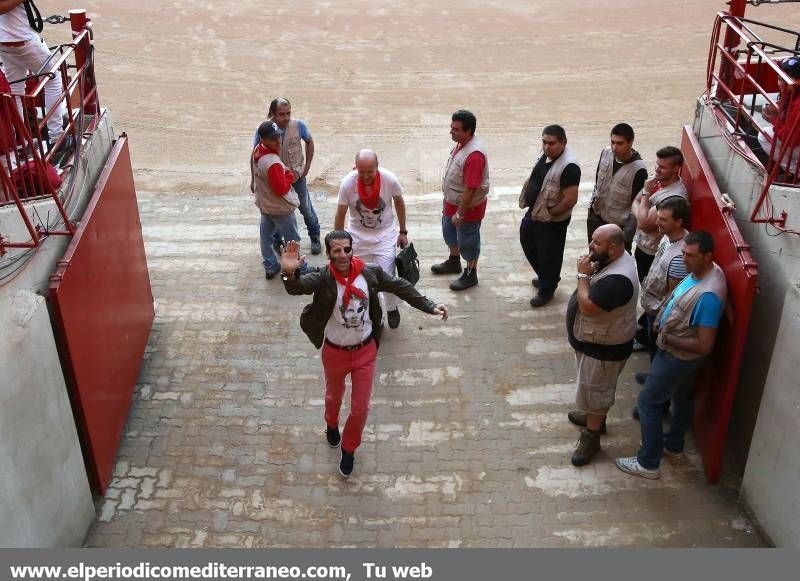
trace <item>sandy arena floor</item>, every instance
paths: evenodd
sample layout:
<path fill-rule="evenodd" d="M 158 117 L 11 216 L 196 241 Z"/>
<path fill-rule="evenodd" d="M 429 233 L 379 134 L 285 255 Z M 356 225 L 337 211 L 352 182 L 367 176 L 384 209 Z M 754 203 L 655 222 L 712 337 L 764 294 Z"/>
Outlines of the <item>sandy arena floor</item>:
<path fill-rule="evenodd" d="M 101 103 L 112 110 L 116 129 L 130 136 L 157 317 L 112 484 L 87 546 L 762 546 L 731 490 L 707 487 L 695 454 L 685 466 L 666 466 L 663 480 L 649 483 L 624 476 L 612 466 L 613 456 L 634 451 L 639 430 L 628 414 L 636 393 L 626 370 L 601 458 L 581 471 L 568 465 L 577 432 L 564 418 L 574 391 L 574 361 L 563 334 L 563 311 L 572 286 L 567 283 L 550 306 L 534 313 L 528 306 L 531 276 L 516 239 L 516 195 L 537 154 L 543 125 L 562 123 L 584 170 L 583 202 L 574 215 L 563 269 L 568 282 L 585 243 L 585 203 L 599 153 L 613 124 L 626 120 L 637 130 L 636 148 L 651 162 L 658 147 L 676 143 L 703 87 L 710 30 L 723 1 L 589 0 L 381 2 L 292 2 L 276 7 L 252 0 L 84 1 L 94 22 Z M 453 320 L 443 326 L 405 308 L 402 326 L 382 344 L 373 410 L 354 478 L 344 484 L 335 472 L 335 457 L 322 440 L 322 385 L 318 355 L 300 332 L 297 317 L 302 302 L 285 295 L 279 281 L 264 282 L 257 250 L 257 215 L 247 192 L 249 143 L 270 99 L 279 95 L 291 98 L 295 117 L 306 119 L 318 147 L 309 182 L 324 229 L 331 226 L 338 180 L 351 168 L 355 150 L 371 146 L 406 188 L 411 236 L 422 253 L 424 270 L 444 253 L 437 224 L 441 172 L 449 149 L 449 114 L 464 106 L 478 115 L 478 132 L 489 147 L 493 196 L 485 225 L 480 287 L 459 296 L 447 290 L 447 281 L 423 275 L 421 289 L 453 306 Z M 750 16 L 800 28 L 800 12 L 790 6 L 750 8 Z M 66 13 L 72 0 L 54 0 L 43 13 Z M 628 369 L 641 369 L 645 362 L 636 355 Z"/>

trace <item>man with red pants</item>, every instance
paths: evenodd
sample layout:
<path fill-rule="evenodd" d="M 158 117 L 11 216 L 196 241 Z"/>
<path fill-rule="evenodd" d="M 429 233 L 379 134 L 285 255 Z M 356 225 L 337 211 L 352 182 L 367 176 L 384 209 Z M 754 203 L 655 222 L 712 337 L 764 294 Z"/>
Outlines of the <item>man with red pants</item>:
<path fill-rule="evenodd" d="M 287 292 L 292 295 L 314 294 L 312 302 L 304 308 L 300 321 L 301 327 L 316 348 L 322 348 L 321 356 L 326 380 L 325 413 L 327 443 L 334 448 L 341 445 L 340 473 L 346 478 L 351 475 L 354 465 L 354 454 L 361 442 L 362 432 L 367 420 L 381 330 L 382 313 L 378 293 L 385 292 L 393 294 L 421 311 L 447 319 L 449 311 L 445 305 L 436 304 L 419 293 L 409 282 L 386 273 L 379 265 L 365 264 L 359 257 L 353 256 L 352 236 L 344 230 L 334 230 L 325 237 L 326 253 L 330 261 L 326 267 L 310 269 L 307 274 L 299 274 L 306 258 L 299 255 L 297 241 L 290 241 L 281 258 L 282 277 Z M 345 378 L 349 373 L 352 384 L 350 413 L 341 436 L 338 428 L 340 408 L 345 389 Z"/>

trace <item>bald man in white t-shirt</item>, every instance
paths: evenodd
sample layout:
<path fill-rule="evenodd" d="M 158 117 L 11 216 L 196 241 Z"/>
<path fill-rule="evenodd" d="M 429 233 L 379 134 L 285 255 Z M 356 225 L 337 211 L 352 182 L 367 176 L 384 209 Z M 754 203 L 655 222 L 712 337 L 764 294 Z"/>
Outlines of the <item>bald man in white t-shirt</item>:
<path fill-rule="evenodd" d="M 406 224 L 406 214 L 402 187 L 394 173 L 379 166 L 377 156 L 373 150 L 363 149 L 357 155 L 355 161 L 356 168 L 341 181 L 338 197 L 338 205 L 333 228 L 340 230 L 345 229 L 345 217 L 350 211 L 349 225 L 346 229 L 353 237 L 353 251 L 366 262 L 378 264 L 388 274 L 395 275 L 396 247 L 404 248 L 408 243 Z M 400 300 L 392 294 L 383 294 L 389 328 L 397 328 L 400 321 L 399 306 Z M 395 214 L 399 227 L 395 225 Z"/>

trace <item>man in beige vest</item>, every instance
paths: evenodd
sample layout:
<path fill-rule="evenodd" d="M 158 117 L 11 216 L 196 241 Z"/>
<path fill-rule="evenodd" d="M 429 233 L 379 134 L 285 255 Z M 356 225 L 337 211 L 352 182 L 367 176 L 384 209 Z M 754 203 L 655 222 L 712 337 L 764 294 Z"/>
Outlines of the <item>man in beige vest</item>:
<path fill-rule="evenodd" d="M 268 110 L 268 120 L 274 121 L 284 133 L 281 139 L 280 150 L 281 161 L 292 171 L 294 179 L 292 186 L 293 190 L 297 193 L 300 205 L 299 209 L 305 223 L 311 242 L 311 253 L 316 255 L 321 253 L 320 230 L 319 221 L 311 200 L 307 185 L 307 175 L 310 169 L 315 150 L 314 140 L 304 121 L 300 119 L 291 119 L 291 105 L 288 99 L 280 97 L 272 100 Z M 278 252 L 283 241 L 282 232 L 276 232 L 273 237 L 273 248 Z M 254 142 L 254 147 L 260 138 L 256 134 Z"/>
<path fill-rule="evenodd" d="M 606 416 L 615 399 L 617 380 L 631 353 L 636 326 L 636 306 L 639 289 L 635 261 L 624 247 L 624 233 L 618 225 L 610 224 L 596 228 L 589 246 L 590 254 L 582 256 L 578 261 L 577 270 L 578 287 L 569 302 L 567 310 L 567 328 L 569 341 L 576 353 L 578 391 L 576 398 L 577 410 L 568 412 L 568 421 L 582 427 L 581 435 L 571 461 L 574 466 L 586 465 L 600 449 L 600 436 L 606 431 Z"/>
<path fill-rule="evenodd" d="M 456 274 L 461 273 L 461 277 L 450 284 L 450 289 L 458 292 L 478 284 L 477 265 L 480 252 L 480 227 L 485 214 L 489 189 L 489 172 L 486 146 L 475 136 L 476 116 L 467 110 L 458 110 L 452 116 L 450 135 L 456 145 L 451 151 L 445 170 L 443 181 L 443 196 L 442 231 L 445 242 L 449 248 L 449 257 L 444 262 L 431 266 L 433 274 Z M 461 258 L 467 262 L 462 273 Z"/>
<path fill-rule="evenodd" d="M 674 290 L 656 317 L 657 349 L 646 383 L 638 398 L 642 443 L 637 456 L 616 459 L 616 466 L 626 473 L 650 479 L 660 478 L 659 466 L 664 454 L 677 459 L 683 455 L 684 439 L 693 419 L 693 388 L 695 375 L 714 346 L 720 319 L 724 310 L 727 294 L 727 287 L 724 272 L 713 260 L 714 240 L 707 231 L 694 231 L 684 238 L 683 260 L 689 274 Z M 667 434 L 663 433 L 663 405 L 671 399 L 673 409 Z"/>
<path fill-rule="evenodd" d="M 596 181 L 587 216 L 587 240 L 591 241 L 592 234 L 597 227 L 611 222 L 623 228 L 625 234 L 626 250 L 631 253 L 633 237 L 637 226 L 636 219 L 631 212 L 631 205 L 636 196 L 642 189 L 647 178 L 646 165 L 637 151 L 633 149 L 634 131 L 628 123 L 620 123 L 611 128 L 610 145 L 601 152 L 596 172 Z"/>
<path fill-rule="evenodd" d="M 282 131 L 274 121 L 265 121 L 258 127 L 259 143 L 254 147 L 251 157 L 251 188 L 255 195 L 255 203 L 261 212 L 260 235 L 260 244 L 263 263 L 267 280 L 274 278 L 281 269 L 272 247 L 272 237 L 276 231 L 281 232 L 287 240 L 299 241 L 299 235 L 294 211 L 299 205 L 297 193 L 292 189 L 293 175 L 292 171 L 282 163 L 279 155 Z"/>
<path fill-rule="evenodd" d="M 537 292 L 530 302 L 532 307 L 542 307 L 552 299 L 560 279 L 567 230 L 571 217 L 572 209 L 577 202 L 581 171 L 576 158 L 568 146 L 566 133 L 561 125 L 548 125 L 542 132 L 542 154 L 534 165 L 531 173 L 522 188 L 519 199 L 519 207 L 526 210 L 520 224 L 520 243 L 527 260 L 536 274 L 532 283 Z"/>
<path fill-rule="evenodd" d="M 684 157 L 678 148 L 667 145 L 656 152 L 657 159 L 653 178 L 647 181 L 644 187 L 633 202 L 632 211 L 639 225 L 634 238 L 636 245 L 635 255 L 640 283 L 644 280 L 654 259 L 661 238 L 656 221 L 656 205 L 669 197 L 679 197 L 688 200 L 688 194 L 680 177 Z M 640 317 L 634 350 L 643 351 L 648 348 L 648 342 L 645 317 Z"/>

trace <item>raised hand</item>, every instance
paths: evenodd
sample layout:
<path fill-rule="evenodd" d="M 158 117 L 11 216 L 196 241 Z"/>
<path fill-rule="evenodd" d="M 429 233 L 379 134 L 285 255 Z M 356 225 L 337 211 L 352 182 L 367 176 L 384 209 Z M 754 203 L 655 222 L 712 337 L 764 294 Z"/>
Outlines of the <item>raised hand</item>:
<path fill-rule="evenodd" d="M 290 240 L 286 245 L 280 259 L 281 267 L 281 271 L 287 274 L 293 273 L 296 269 L 301 267 L 305 262 L 305 255 L 301 256 L 299 252 L 299 245 L 297 241 Z"/>

